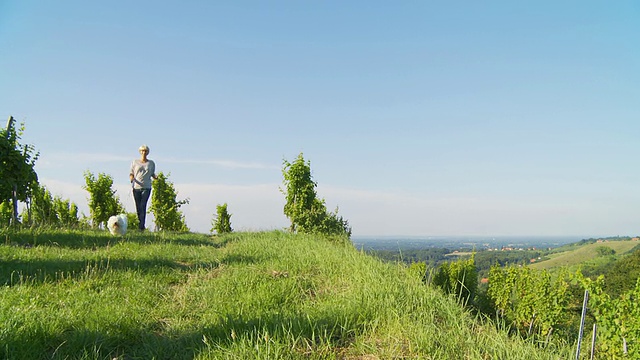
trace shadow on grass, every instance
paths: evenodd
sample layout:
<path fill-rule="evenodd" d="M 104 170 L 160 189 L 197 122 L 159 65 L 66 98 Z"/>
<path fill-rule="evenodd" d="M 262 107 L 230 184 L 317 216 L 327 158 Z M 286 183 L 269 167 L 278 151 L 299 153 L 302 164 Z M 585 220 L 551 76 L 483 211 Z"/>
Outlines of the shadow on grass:
<path fill-rule="evenodd" d="M 72 278 L 77 279 L 92 273 L 101 272 L 134 270 L 147 275 L 168 269 L 187 270 L 197 267 L 217 268 L 220 264 L 216 263 L 206 264 L 202 263 L 196 264 L 187 264 L 168 260 L 154 259 L 150 260 L 144 259 L 140 260 L 124 259 L 76 260 L 18 260 L 11 259 L 0 262 L 0 285 L 11 286 L 22 284 L 37 284 L 47 282 L 55 282 Z"/>
<path fill-rule="evenodd" d="M 103 258 L 92 260 L 33 259 L 6 259 L 0 262 L 0 285 L 11 286 L 22 284 L 37 284 L 47 282 L 55 282 L 72 278 L 79 279 L 88 274 L 134 270 L 143 274 L 153 274 L 169 269 L 184 271 L 191 271 L 198 268 L 213 269 L 219 268 L 222 264 L 226 265 L 239 264 L 251 264 L 257 261 L 255 257 L 244 255 L 237 255 L 233 254 L 211 262 L 198 262 L 188 263 L 166 259 L 115 259 Z"/>
<path fill-rule="evenodd" d="M 254 256 L 250 256 L 241 254 L 226 254 L 221 261 L 221 262 L 227 265 L 236 264 L 253 264 L 257 262 L 258 262 L 258 258 Z"/>
<path fill-rule="evenodd" d="M 109 246 L 122 241 L 144 244 L 163 243 L 170 243 L 188 246 L 202 246 L 223 247 L 230 241 L 234 239 L 230 237 L 214 238 L 205 234 L 185 233 L 145 232 L 139 232 L 136 230 L 129 231 L 125 236 L 113 236 L 108 231 L 90 230 L 69 230 L 47 229 L 35 229 L 33 230 L 5 231 L 0 232 L 4 244 L 24 247 L 43 246 L 53 246 L 74 249 L 99 248 Z"/>
<path fill-rule="evenodd" d="M 363 324 L 356 323 L 357 314 L 338 314 L 327 318 L 311 319 L 305 315 L 291 317 L 273 315 L 268 317 L 247 319 L 227 317 L 220 326 L 202 327 L 196 331 L 168 334 L 163 331 L 164 324 L 142 324 L 142 328 L 133 329 L 129 327 L 110 324 L 107 330 L 70 329 L 54 334 L 45 333 L 41 328 L 26 335 L 14 333 L 0 337 L 4 343 L 0 353 L 4 358 L 19 359 L 57 359 L 78 358 L 119 359 L 193 359 L 201 355 L 213 353 L 233 353 L 237 340 L 244 351 L 260 351 L 260 347 L 270 347 L 274 340 L 290 353 L 289 358 L 307 358 L 319 349 L 326 352 L 328 345 L 333 352 L 348 347 L 365 328 Z"/>

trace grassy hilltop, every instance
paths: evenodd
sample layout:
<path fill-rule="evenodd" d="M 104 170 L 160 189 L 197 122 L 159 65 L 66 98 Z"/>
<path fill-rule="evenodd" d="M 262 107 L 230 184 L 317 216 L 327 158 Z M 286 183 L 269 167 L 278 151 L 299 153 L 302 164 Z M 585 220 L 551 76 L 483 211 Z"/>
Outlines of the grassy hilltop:
<path fill-rule="evenodd" d="M 235 233 L 222 237 L 212 237 L 202 234 L 131 233 L 124 238 L 115 238 L 103 232 L 54 232 L 3 232 L 5 240 L 0 250 L 0 357 L 11 359 L 427 359 L 565 359 L 571 357 L 571 348 L 541 350 L 535 345 L 509 337 L 489 323 L 483 323 L 438 291 L 424 284 L 403 265 L 389 264 L 360 252 L 350 245 L 332 242 L 320 237 L 295 235 L 279 232 L 255 233 Z"/>

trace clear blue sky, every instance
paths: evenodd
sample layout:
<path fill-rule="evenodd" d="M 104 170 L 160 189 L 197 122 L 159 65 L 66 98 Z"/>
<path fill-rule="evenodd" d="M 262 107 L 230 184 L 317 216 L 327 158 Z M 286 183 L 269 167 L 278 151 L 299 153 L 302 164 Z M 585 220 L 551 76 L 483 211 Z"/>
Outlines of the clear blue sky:
<path fill-rule="evenodd" d="M 354 235 L 640 235 L 640 4 L 636 1 L 489 1 L 485 2 L 385 1 L 112 1 L 108 2 L 0 0 L 0 114 L 27 124 L 23 142 L 34 144 L 41 154 L 36 167 L 42 183 L 55 194 L 73 200 L 87 213 L 87 194 L 82 188 L 84 170 L 112 175 L 119 196 L 130 212 L 134 204 L 127 189 L 129 165 L 141 143 L 149 145 L 158 170 L 169 174 L 181 198 L 191 198 L 183 208 L 190 229 L 207 233 L 217 204 L 228 202 L 233 227 L 239 230 L 277 229 L 288 225 L 282 211 L 284 197 L 280 192 L 282 159 L 293 160 L 301 151 L 310 162 L 320 197 L 352 223 Z"/>

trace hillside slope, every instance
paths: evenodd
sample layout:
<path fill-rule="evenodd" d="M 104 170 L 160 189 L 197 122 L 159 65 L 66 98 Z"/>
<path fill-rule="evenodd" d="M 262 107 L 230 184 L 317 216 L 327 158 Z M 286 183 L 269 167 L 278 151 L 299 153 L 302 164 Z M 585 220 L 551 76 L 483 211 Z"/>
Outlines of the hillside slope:
<path fill-rule="evenodd" d="M 124 239 L 115 239 L 102 233 L 5 233 L 6 243 L 0 246 L 0 319 L 0 356 L 13 359 L 53 358 L 90 359 L 399 359 L 567 359 L 572 352 L 566 348 L 554 353 L 511 338 L 488 324 L 481 324 L 452 300 L 422 283 L 419 276 L 410 273 L 404 266 L 387 264 L 356 250 L 349 244 L 332 243 L 320 237 L 293 235 L 279 232 L 259 233 L 239 233 L 212 239 L 202 234 L 133 234 Z"/>
<path fill-rule="evenodd" d="M 549 269 L 566 266 L 570 267 L 580 265 L 594 266 L 608 259 L 602 259 L 602 255 L 599 248 L 607 248 L 613 250 L 614 253 L 620 255 L 625 254 L 640 244 L 637 238 L 630 240 L 604 241 L 591 243 L 582 245 L 578 243 L 563 247 L 562 251 L 549 255 L 547 260 L 531 264 L 530 267 L 536 269 Z"/>

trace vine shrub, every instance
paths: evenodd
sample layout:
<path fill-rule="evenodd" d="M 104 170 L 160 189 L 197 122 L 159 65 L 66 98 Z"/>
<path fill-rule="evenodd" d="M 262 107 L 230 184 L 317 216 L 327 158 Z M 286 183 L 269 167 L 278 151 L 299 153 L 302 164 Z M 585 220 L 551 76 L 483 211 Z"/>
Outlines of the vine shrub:
<path fill-rule="evenodd" d="M 76 204 L 71 202 L 67 199 L 63 199 L 57 196 L 56 196 L 53 203 L 55 211 L 58 216 L 60 226 L 67 228 L 73 228 L 78 227 L 80 223 L 78 215 L 78 208 Z"/>
<path fill-rule="evenodd" d="M 90 210 L 90 218 L 92 226 L 96 228 L 105 226 L 108 219 L 111 216 L 124 213 L 124 208 L 119 199 L 116 195 L 116 191 L 112 189 L 113 181 L 112 177 L 103 173 L 99 173 L 97 179 L 91 172 L 86 171 L 84 175 L 85 179 L 85 184 L 84 189 L 88 191 L 90 196 L 88 205 Z"/>
<path fill-rule="evenodd" d="M 575 341 L 579 326 L 574 318 L 579 316 L 585 289 L 589 292 L 588 307 L 588 317 L 585 329 L 589 330 L 594 322 L 597 326 L 596 349 L 596 358 L 616 359 L 623 358 L 640 359 L 640 279 L 636 280 L 635 287 L 615 297 L 605 291 L 605 277 L 601 275 L 595 279 L 587 278 L 579 271 L 572 275 L 565 269 L 552 275 L 546 271 L 536 271 L 530 268 L 513 266 L 502 268 L 496 266 L 491 269 L 487 293 L 502 319 L 522 336 L 542 336 L 541 342 L 547 344 L 552 333 L 566 335 L 570 341 Z"/>
<path fill-rule="evenodd" d="M 12 217 L 12 211 L 13 213 L 12 207 L 8 201 L 4 201 L 0 202 L 0 228 L 6 227 L 10 226 Z"/>
<path fill-rule="evenodd" d="M 32 191 L 27 207 L 23 211 L 22 218 L 24 223 L 37 226 L 52 226 L 57 227 L 60 223 L 60 219 L 54 206 L 54 200 L 51 192 L 44 187 L 37 184 L 35 184 Z"/>
<path fill-rule="evenodd" d="M 333 235 L 350 237 L 351 233 L 351 228 L 347 220 L 338 215 L 338 209 L 333 212 L 328 212 L 326 208 L 324 199 L 318 199 L 316 191 L 317 183 L 312 179 L 310 161 L 305 161 L 301 152 L 296 159 L 292 162 L 283 159 L 283 167 L 282 171 L 283 177 L 284 189 L 280 189 L 286 198 L 286 202 L 284 206 L 284 214 L 291 220 L 290 231 L 302 233 L 315 233 L 327 235 Z"/>
<path fill-rule="evenodd" d="M 214 232 L 218 234 L 229 233 L 233 231 L 231 224 L 231 214 L 228 213 L 227 202 L 222 205 L 216 205 L 217 214 L 214 218 L 212 222 L 213 228 L 212 226 L 211 232 Z"/>
<path fill-rule="evenodd" d="M 596 351 L 600 357 L 610 359 L 623 358 L 636 359 L 640 358 L 640 279 L 637 280 L 634 288 L 614 298 L 604 291 L 604 276 L 600 276 L 594 280 L 584 277 L 577 273 L 577 279 L 589 293 L 589 311 L 594 316 L 597 327 Z"/>
<path fill-rule="evenodd" d="M 611 295 L 612 297 L 616 297 L 634 288 L 638 279 L 640 278 L 640 245 L 637 245 L 631 253 L 631 254 L 625 256 L 608 267 L 604 274 L 606 281 L 604 285 L 604 291 Z"/>
<path fill-rule="evenodd" d="M 137 229 L 139 226 L 139 220 L 137 215 L 134 211 L 133 213 L 126 213 L 128 224 L 128 228 L 133 229 Z"/>
<path fill-rule="evenodd" d="M 152 182 L 152 195 L 150 211 L 154 214 L 156 229 L 160 231 L 171 231 L 188 232 L 189 230 L 185 222 L 184 216 L 180 210 L 180 206 L 190 203 L 188 199 L 177 201 L 177 192 L 173 184 L 164 173 L 160 172 L 157 176 L 157 179 Z"/>
<path fill-rule="evenodd" d="M 16 128 L 14 118 L 10 117 L 6 128 L 0 129 L 0 202 L 13 202 L 11 209 L 12 216 L 9 221 L 18 222 L 17 205 L 17 201 L 26 201 L 32 189 L 32 185 L 38 181 L 37 175 L 34 169 L 35 163 L 39 156 L 33 145 L 26 145 L 20 144 L 21 137 L 24 132 L 24 124 L 21 124 L 19 128 Z"/>
<path fill-rule="evenodd" d="M 443 290 L 447 294 L 453 294 L 462 304 L 468 304 L 474 300 L 478 285 L 478 275 L 474 261 L 473 255 L 468 259 L 463 259 L 453 262 L 446 262 L 440 265 L 433 276 L 432 284 Z"/>
<path fill-rule="evenodd" d="M 527 267 L 512 266 L 503 268 L 496 266 L 492 267 L 490 271 L 487 293 L 498 312 L 498 316 L 513 326 L 520 335 L 527 335 L 537 334 L 545 338 L 554 329 L 565 322 L 570 298 L 569 293 L 570 275 L 564 270 L 552 277 L 548 271 L 536 271 Z"/>
<path fill-rule="evenodd" d="M 80 221 L 78 217 L 78 208 L 76 204 L 71 202 L 67 199 L 63 199 L 58 196 L 53 197 L 47 188 L 34 183 L 32 192 L 27 202 L 27 206 L 23 209 L 22 218 L 25 224 L 33 226 L 46 226 L 66 228 L 75 228 L 79 227 Z"/>

